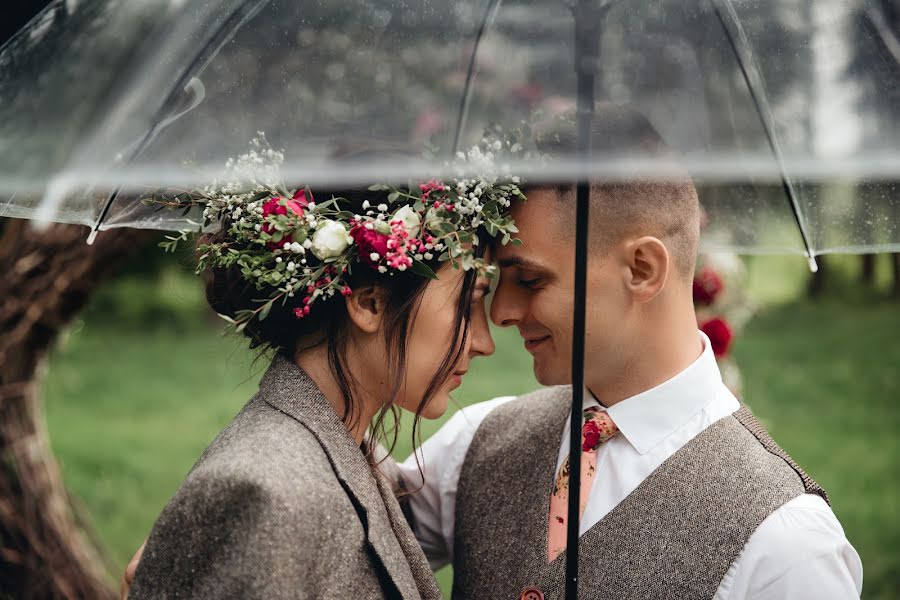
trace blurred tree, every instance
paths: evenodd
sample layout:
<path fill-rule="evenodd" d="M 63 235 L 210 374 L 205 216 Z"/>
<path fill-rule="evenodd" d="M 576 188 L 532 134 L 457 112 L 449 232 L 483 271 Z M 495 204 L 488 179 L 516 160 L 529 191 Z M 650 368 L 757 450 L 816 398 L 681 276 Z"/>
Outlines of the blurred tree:
<path fill-rule="evenodd" d="M 0 590 L 15 598 L 103 598 L 113 596 L 104 562 L 77 517 L 64 486 L 46 434 L 40 396 L 40 379 L 48 352 L 62 329 L 79 313 L 95 289 L 144 234 L 133 230 L 115 230 L 101 234 L 93 246 L 86 245 L 87 228 L 71 225 L 54 225 L 43 231 L 35 230 L 28 221 L 9 219 L 4 222 L 0 244 L 0 297 L 4 298 L 0 307 L 0 453 L 3 457 L 0 478 Z"/>
<path fill-rule="evenodd" d="M 900 0 L 873 0 L 859 4 L 854 12 L 850 34 L 854 55 L 848 66 L 847 75 L 858 85 L 857 101 L 860 115 L 890 115 L 900 101 L 900 88 L 895 84 L 900 78 Z M 862 199 L 868 196 L 878 196 L 880 201 L 869 205 L 884 205 L 887 215 L 858 214 L 857 222 L 872 229 L 880 216 L 884 216 L 891 227 L 896 227 L 900 217 L 900 201 L 891 198 L 897 195 L 897 181 L 863 181 L 857 187 L 857 192 Z M 864 121 L 863 144 L 877 147 L 880 139 L 896 139 L 900 134 L 900 123 L 882 118 Z M 863 282 L 871 284 L 874 280 L 876 256 L 872 254 L 861 257 L 861 278 Z M 890 255 L 893 279 L 892 297 L 900 301 L 900 253 L 894 253 Z M 883 131 L 885 125 L 891 126 L 891 131 Z M 877 236 L 877 231 L 872 230 L 870 235 Z"/>

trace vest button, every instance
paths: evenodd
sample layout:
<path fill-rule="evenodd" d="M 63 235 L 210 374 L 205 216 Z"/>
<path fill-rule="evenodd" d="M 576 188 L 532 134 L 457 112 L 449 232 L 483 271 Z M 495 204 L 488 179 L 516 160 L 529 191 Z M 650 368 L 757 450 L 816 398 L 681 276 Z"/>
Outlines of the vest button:
<path fill-rule="evenodd" d="M 537 588 L 533 587 L 529 587 L 524 589 L 521 593 L 520 600 L 544 600 L 544 593 Z"/>

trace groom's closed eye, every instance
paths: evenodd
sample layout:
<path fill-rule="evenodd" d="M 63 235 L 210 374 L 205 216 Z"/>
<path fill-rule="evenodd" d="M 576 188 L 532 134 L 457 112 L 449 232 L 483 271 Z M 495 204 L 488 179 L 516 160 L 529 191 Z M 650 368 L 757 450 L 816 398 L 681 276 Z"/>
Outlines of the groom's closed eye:
<path fill-rule="evenodd" d="M 542 278 L 536 277 L 534 278 L 519 278 L 517 284 L 521 287 L 529 289 L 535 289 L 539 288 L 542 282 Z"/>
<path fill-rule="evenodd" d="M 499 262 L 501 269 L 506 269 L 506 273 L 517 286 L 524 289 L 533 290 L 537 290 L 555 279 L 553 272 L 539 262 L 526 258 L 518 256 L 502 258 Z"/>

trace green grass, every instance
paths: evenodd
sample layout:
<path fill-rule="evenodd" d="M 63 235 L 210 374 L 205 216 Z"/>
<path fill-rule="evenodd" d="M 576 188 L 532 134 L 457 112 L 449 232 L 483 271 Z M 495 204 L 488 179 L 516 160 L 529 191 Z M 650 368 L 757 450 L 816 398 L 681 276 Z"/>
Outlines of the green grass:
<path fill-rule="evenodd" d="M 877 304 L 853 310 L 832 301 L 814 304 L 791 304 L 768 310 L 758 316 L 736 346 L 735 355 L 742 369 L 746 401 L 762 420 L 776 440 L 829 492 L 834 510 L 864 563 L 865 598 L 896 598 L 900 587 L 900 506 L 896 501 L 900 487 L 896 478 L 900 470 L 900 354 L 900 305 Z"/>
<path fill-rule="evenodd" d="M 53 357 L 45 390 L 47 418 L 52 446 L 58 458 L 68 487 L 76 494 L 89 513 L 119 572 L 201 451 L 253 393 L 256 380 L 246 381 L 251 370 L 246 354 L 211 330 L 196 330 L 186 334 L 172 329 L 138 332 L 86 328 L 73 334 Z"/>
<path fill-rule="evenodd" d="M 168 274 L 150 288 L 133 279 L 103 291 L 83 322 L 76 325 L 51 358 L 45 389 L 48 430 L 68 487 L 84 507 L 112 561 L 112 576 L 116 578 L 201 450 L 252 394 L 265 362 L 252 363 L 252 356 L 235 339 L 225 338 L 203 316 L 199 290 Z M 762 307 L 735 343 L 734 352 L 743 374 L 745 398 L 775 437 L 831 494 L 835 511 L 864 562 L 866 598 L 896 598 L 900 589 L 900 510 L 898 506 L 900 458 L 900 372 L 900 306 L 882 300 L 886 271 L 881 263 L 879 291 L 859 290 L 853 283 L 855 261 L 844 258 L 833 263 L 833 289 L 823 302 L 811 303 L 798 299 L 806 283 L 803 259 L 756 258 L 749 261 L 748 295 Z M 497 355 L 477 362 L 456 397 L 461 405 L 535 388 L 529 360 L 514 331 L 496 331 Z M 396 454 L 406 456 L 411 446 L 408 426 L 401 434 Z M 422 426 L 426 438 L 450 415 Z M 445 590 L 449 589 L 450 573 L 447 568 L 438 575 Z M 143 308 L 137 297 L 153 297 L 153 310 Z M 115 312 L 128 299 L 125 315 Z"/>

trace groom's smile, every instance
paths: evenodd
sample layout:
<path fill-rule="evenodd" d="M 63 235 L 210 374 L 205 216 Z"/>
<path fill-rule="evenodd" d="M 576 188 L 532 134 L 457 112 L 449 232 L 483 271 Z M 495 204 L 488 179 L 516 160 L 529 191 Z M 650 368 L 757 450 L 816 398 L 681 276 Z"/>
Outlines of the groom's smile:
<path fill-rule="evenodd" d="M 533 337 L 529 337 L 520 330 L 520 331 L 525 343 L 525 349 L 530 353 L 534 354 L 549 344 L 547 344 L 551 339 L 550 335 L 539 336 Z"/>

